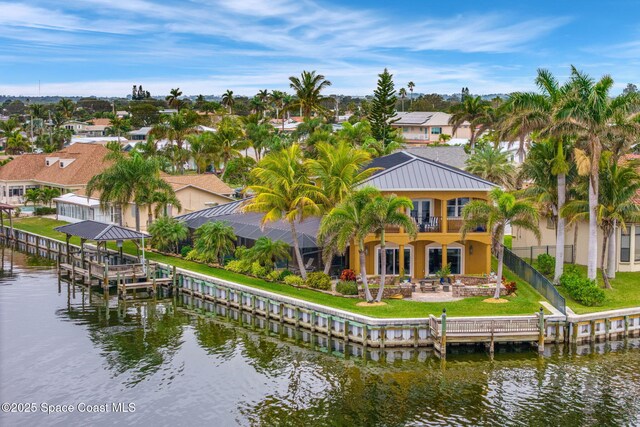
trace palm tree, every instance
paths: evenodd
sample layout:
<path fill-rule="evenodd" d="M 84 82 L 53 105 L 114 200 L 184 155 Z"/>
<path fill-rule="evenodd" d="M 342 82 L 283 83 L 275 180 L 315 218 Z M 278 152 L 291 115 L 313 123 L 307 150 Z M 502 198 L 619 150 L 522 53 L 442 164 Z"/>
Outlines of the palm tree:
<path fill-rule="evenodd" d="M 44 105 L 40 104 L 30 104 L 29 108 L 32 118 L 38 118 L 43 119 L 45 116 L 45 110 Z"/>
<path fill-rule="evenodd" d="M 179 88 L 175 88 L 170 90 L 170 93 L 165 99 L 170 107 L 180 110 L 181 107 L 183 103 L 179 98 L 181 97 L 183 93 Z"/>
<path fill-rule="evenodd" d="M 251 99 L 249 103 L 252 110 L 254 114 L 258 115 L 260 119 L 262 119 L 264 111 L 265 111 L 267 106 L 265 102 L 260 98 L 256 96 Z"/>
<path fill-rule="evenodd" d="M 479 176 L 482 178 L 505 187 L 511 187 L 512 185 L 515 172 L 515 168 L 509 158 L 507 153 L 502 151 L 498 148 L 487 145 L 474 151 L 466 161 L 466 170 L 471 173 Z"/>
<path fill-rule="evenodd" d="M 324 212 L 328 212 L 352 194 L 357 187 L 373 175 L 379 168 L 365 168 L 371 159 L 370 154 L 364 150 L 353 147 L 346 142 L 341 141 L 335 146 L 325 142 L 320 143 L 316 146 L 317 158 L 305 161 L 312 180 L 320 187 L 327 200 L 327 204 L 323 208 Z M 324 273 L 329 274 L 333 257 L 335 252 L 333 247 L 329 246 L 324 252 Z"/>
<path fill-rule="evenodd" d="M 182 209 L 182 205 L 175 193 L 164 191 L 154 191 L 150 196 L 148 200 L 148 207 L 153 206 L 153 214 L 157 218 L 164 216 L 168 216 L 168 207 L 171 206 L 175 208 L 179 213 Z M 153 218 L 151 214 L 149 214 L 149 221 L 151 224 Z"/>
<path fill-rule="evenodd" d="M 597 275 L 597 238 L 598 216 L 597 208 L 599 201 L 599 167 L 602 148 L 606 138 L 611 132 L 610 128 L 620 116 L 628 116 L 634 107 L 640 103 L 640 95 L 633 93 L 622 94 L 612 99 L 609 94 L 614 82 L 610 76 L 605 75 L 597 82 L 572 66 L 571 70 L 570 89 L 566 96 L 562 98 L 554 115 L 555 122 L 553 128 L 556 132 L 576 137 L 579 144 L 583 144 L 586 150 L 589 179 L 589 226 L 588 261 L 588 278 L 594 280 Z M 637 137 L 640 133 L 640 122 L 630 120 L 622 127 L 618 127 L 617 132 Z"/>
<path fill-rule="evenodd" d="M 29 151 L 31 145 L 28 140 L 28 139 L 23 136 L 21 130 L 17 129 L 12 131 L 5 134 L 5 147 L 4 147 L 6 154 L 14 155 L 23 153 Z"/>
<path fill-rule="evenodd" d="M 42 193 L 41 189 L 37 188 L 33 188 L 31 189 L 27 189 L 25 193 L 24 192 L 24 197 L 25 205 L 29 204 L 27 203 L 32 203 L 35 209 L 36 204 L 40 202 L 42 198 Z"/>
<path fill-rule="evenodd" d="M 386 156 L 390 154 L 403 148 L 405 146 L 402 142 L 395 140 L 385 142 L 381 140 L 377 140 L 372 137 L 371 138 L 367 138 L 362 146 L 363 149 L 371 154 L 374 158 Z"/>
<path fill-rule="evenodd" d="M 489 194 L 489 200 L 473 200 L 464 207 L 462 213 L 463 217 L 462 238 L 464 239 L 467 233 L 484 226 L 493 231 L 493 238 L 497 251 L 498 265 L 496 289 L 494 298 L 499 300 L 503 269 L 504 247 L 502 243 L 504 239 L 505 229 L 508 224 L 533 232 L 536 237 L 540 240 L 540 234 L 538 220 L 538 212 L 531 202 L 524 200 L 516 200 L 515 195 L 505 192 L 499 188 L 494 188 Z"/>
<path fill-rule="evenodd" d="M 45 188 L 41 189 L 41 192 L 40 199 L 43 203 L 48 205 L 51 209 L 52 205 L 53 199 L 59 197 L 61 193 L 60 189 L 48 187 L 49 188 Z"/>
<path fill-rule="evenodd" d="M 284 114 L 283 107 L 283 101 L 286 94 L 284 92 L 276 90 L 273 90 L 269 97 L 275 109 L 275 118 L 278 119 L 280 118 L 280 114 L 281 110 Z M 284 123 L 284 116 L 283 118 L 283 125 Z"/>
<path fill-rule="evenodd" d="M 554 114 L 560 103 L 567 95 L 570 90 L 570 83 L 561 85 L 549 71 L 539 68 L 536 83 L 542 93 L 514 93 L 509 98 L 509 103 L 515 111 L 523 111 L 526 115 L 533 111 L 539 117 L 530 122 L 532 130 L 539 130 L 545 136 L 550 138 L 550 146 L 539 146 L 538 159 L 534 159 L 533 164 L 539 163 L 541 154 L 546 151 L 549 155 L 552 150 L 545 150 L 555 145 L 555 155 L 547 156 L 548 167 L 540 166 L 541 171 L 535 174 L 534 182 L 538 181 L 543 188 L 547 179 L 555 174 L 557 185 L 557 205 L 554 211 L 556 227 L 556 262 L 554 276 L 554 283 L 558 283 L 559 279 L 563 272 L 564 265 L 565 217 L 560 214 L 564 206 L 567 192 L 567 174 L 571 170 L 569 160 L 573 139 L 572 137 L 563 137 L 554 124 Z M 575 231 L 577 238 L 577 225 Z"/>
<path fill-rule="evenodd" d="M 183 149 L 184 142 L 186 139 L 187 135 L 193 132 L 197 123 L 198 117 L 197 113 L 190 110 L 186 110 L 170 116 L 168 117 L 165 125 L 161 126 L 155 127 L 155 135 L 161 135 L 166 138 L 175 143 L 179 151 Z M 174 161 L 174 167 L 181 172 L 183 168 L 182 162 Z"/>
<path fill-rule="evenodd" d="M 239 157 L 242 155 L 241 150 L 246 148 L 246 141 L 243 140 L 243 135 L 241 126 L 237 118 L 226 116 L 220 121 L 217 128 L 217 132 L 213 134 L 214 150 L 218 159 L 222 162 L 223 169 L 231 159 Z"/>
<path fill-rule="evenodd" d="M 366 119 L 353 124 L 348 122 L 344 122 L 341 129 L 337 133 L 338 138 L 347 142 L 355 147 L 362 147 L 367 139 L 372 138 L 371 124 Z"/>
<path fill-rule="evenodd" d="M 518 146 L 517 153 L 519 162 L 521 165 L 524 161 L 527 144 L 530 140 L 531 133 L 548 125 L 548 115 L 546 111 L 536 108 L 521 108 L 518 102 L 518 97 L 510 97 L 501 107 L 501 119 L 498 125 L 501 140 L 508 140 L 510 149 L 514 141 L 518 140 Z"/>
<path fill-rule="evenodd" d="M 189 144 L 191 156 L 192 156 L 196 165 L 197 174 L 206 172 L 208 166 L 210 165 L 214 158 L 215 142 L 215 135 L 211 132 L 203 132 L 201 133 L 188 135 L 186 138 Z"/>
<path fill-rule="evenodd" d="M 365 298 L 369 303 L 373 300 L 368 286 L 366 268 L 366 259 L 364 239 L 370 233 L 364 212 L 368 206 L 381 193 L 373 187 L 364 187 L 356 192 L 344 201 L 335 207 L 327 214 L 323 216 L 318 233 L 318 242 L 323 246 L 332 246 L 337 253 L 344 254 L 348 245 L 357 245 L 358 248 L 361 278 L 365 293 Z"/>
<path fill-rule="evenodd" d="M 280 260 L 290 260 L 291 258 L 289 245 L 285 242 L 281 240 L 273 240 L 266 236 L 262 236 L 255 241 L 254 245 L 248 251 L 250 260 L 253 262 L 259 262 L 261 265 L 266 266 L 273 267 L 276 262 Z"/>
<path fill-rule="evenodd" d="M 324 99 L 321 94 L 322 90 L 331 85 L 332 83 L 325 79 L 324 75 L 318 74 L 314 71 L 303 71 L 300 77 L 293 76 L 289 77 L 290 82 L 290 86 L 296 93 L 298 106 L 301 108 L 302 114 L 305 119 L 309 119 L 313 111 L 318 112 L 324 110 L 320 102 Z"/>
<path fill-rule="evenodd" d="M 412 81 L 410 81 L 407 86 L 410 92 L 410 96 L 411 104 L 413 103 L 413 99 L 412 97 L 413 91 L 415 87 L 415 83 Z"/>
<path fill-rule="evenodd" d="M 243 209 L 248 212 L 263 212 L 262 225 L 274 221 L 285 220 L 289 223 L 297 262 L 302 277 L 306 280 L 306 271 L 300 249 L 296 224 L 311 216 L 320 215 L 322 205 L 326 202 L 326 198 L 318 187 L 311 183 L 303 161 L 303 155 L 299 145 L 295 144 L 276 152 L 270 152 L 251 173 L 254 184 L 249 186 L 249 190 L 256 194 Z"/>
<path fill-rule="evenodd" d="M 245 127 L 245 132 L 248 143 L 254 148 L 257 162 L 262 158 L 262 152 L 268 145 L 273 136 L 273 126 L 268 123 L 248 123 Z"/>
<path fill-rule="evenodd" d="M 165 216 L 161 216 L 152 223 L 149 227 L 149 232 L 152 236 L 151 241 L 151 245 L 161 251 L 171 250 L 177 254 L 179 242 L 185 240 L 188 235 L 188 229 L 183 222 L 171 217 Z"/>
<path fill-rule="evenodd" d="M 490 119 L 490 115 L 488 111 L 490 107 L 489 103 L 482 100 L 480 96 L 473 97 L 467 96 L 462 103 L 454 105 L 451 109 L 451 116 L 448 123 L 453 126 L 452 133 L 453 135 L 463 123 L 468 122 L 470 126 L 470 139 L 469 143 L 472 150 L 475 148 L 475 142 L 478 135 L 485 131 L 488 127 Z"/>
<path fill-rule="evenodd" d="M 596 208 L 598 223 L 603 235 L 601 259 L 600 263 L 602 277 L 606 288 L 611 288 L 609 278 L 615 270 L 615 257 L 608 257 L 612 265 L 606 265 L 607 256 L 610 251 L 615 251 L 615 230 L 618 225 L 624 230 L 627 222 L 640 222 L 640 208 L 634 200 L 635 193 L 640 190 L 640 176 L 633 166 L 621 165 L 614 160 L 611 152 L 604 152 L 601 157 L 599 178 L 601 187 L 599 194 L 599 202 Z M 588 218 L 591 209 L 588 201 L 584 197 L 569 202 L 563 210 L 563 215 L 571 217 L 573 221 Z M 587 192 L 585 182 L 581 191 L 584 196 Z M 607 273 L 607 267 L 611 271 Z"/>
<path fill-rule="evenodd" d="M 58 103 L 58 107 L 61 111 L 66 119 L 68 119 L 72 117 L 75 110 L 75 105 L 73 101 L 71 99 L 67 98 L 61 98 Z"/>
<path fill-rule="evenodd" d="M 224 257 L 232 253 L 237 239 L 233 227 L 224 222 L 218 221 L 203 223 L 195 232 L 194 248 L 198 254 L 199 258 L 206 262 L 217 262 L 222 265 Z"/>
<path fill-rule="evenodd" d="M 259 90 L 256 96 L 260 101 L 265 102 L 266 102 L 269 97 L 269 93 L 267 89 L 263 89 L 265 90 Z"/>
<path fill-rule="evenodd" d="M 130 119 L 120 118 L 116 116 L 111 118 L 109 127 L 107 129 L 107 133 L 110 135 L 114 135 L 118 137 L 118 144 L 120 144 L 120 139 L 122 134 L 128 132 L 131 128 L 131 124 L 129 120 Z"/>
<path fill-rule="evenodd" d="M 392 194 L 384 196 L 377 196 L 367 206 L 364 211 L 365 223 L 365 229 L 369 230 L 379 236 L 380 240 L 380 260 L 382 268 L 380 274 L 380 285 L 376 301 L 380 302 L 382 298 L 385 283 L 386 273 L 386 228 L 390 226 L 402 227 L 410 237 L 415 238 L 417 231 L 416 225 L 412 218 L 405 213 L 413 209 L 413 202 L 408 197 L 400 197 Z M 404 266 L 400 266 L 402 276 Z"/>
<path fill-rule="evenodd" d="M 407 95 L 407 92 L 405 88 L 403 87 L 404 88 L 400 88 L 398 93 L 401 99 L 402 110 L 404 113 L 404 101 Z"/>
<path fill-rule="evenodd" d="M 99 174 L 92 177 L 86 188 L 88 198 L 95 192 L 100 192 L 100 207 L 106 210 L 111 203 L 121 208 L 131 203 L 135 203 L 135 214 L 136 230 L 140 231 L 140 209 L 149 203 L 149 195 L 157 191 L 164 191 L 169 194 L 173 193 L 172 187 L 160 177 L 160 163 L 154 158 L 145 159 L 137 153 L 123 157 Z"/>
<path fill-rule="evenodd" d="M 565 138 L 539 140 L 532 145 L 527 158 L 522 166 L 522 175 L 530 181 L 529 185 L 522 191 L 524 195 L 534 201 L 544 216 L 553 216 L 556 226 L 556 262 L 554 276 L 554 283 L 558 283 L 563 272 L 566 218 L 560 213 L 566 202 L 566 186 L 575 180 L 576 170 L 569 161 L 571 142 Z"/>
<path fill-rule="evenodd" d="M 227 90 L 222 96 L 221 102 L 224 107 L 228 108 L 228 113 L 231 114 L 232 112 L 232 108 L 235 102 L 232 90 Z"/>

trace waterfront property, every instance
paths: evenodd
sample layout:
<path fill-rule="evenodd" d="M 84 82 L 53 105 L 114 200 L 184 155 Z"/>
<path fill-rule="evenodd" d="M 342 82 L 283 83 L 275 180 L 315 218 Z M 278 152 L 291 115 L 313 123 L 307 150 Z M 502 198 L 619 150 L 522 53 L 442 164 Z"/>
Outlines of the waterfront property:
<path fill-rule="evenodd" d="M 133 202 L 123 207 L 118 207 L 114 205 L 110 205 L 106 208 L 101 207 L 98 193 L 88 197 L 82 188 L 81 190 L 62 195 L 54 200 L 58 219 L 69 222 L 75 222 L 89 220 L 122 225 L 126 227 L 135 227 L 135 210 L 139 208 Z M 182 208 L 180 212 L 188 213 L 227 203 L 233 200 L 232 195 L 234 191 L 214 174 L 186 175 L 175 176 L 162 173 L 161 178 L 171 185 Z M 142 229 L 147 229 L 147 212 L 140 212 L 142 220 L 140 225 Z M 165 213 L 169 216 L 173 216 L 179 213 L 175 207 L 169 205 Z M 151 206 L 151 211 L 155 211 L 155 206 Z"/>
<path fill-rule="evenodd" d="M 488 274 L 491 270 L 490 232 L 482 226 L 468 234 L 465 240 L 461 238 L 462 208 L 473 199 L 487 199 L 488 193 L 495 185 L 478 177 L 448 165 L 404 151 L 374 159 L 368 166 L 381 169 L 363 184 L 378 188 L 382 193 L 408 197 L 413 201 L 413 209 L 408 213 L 415 222 L 418 230 L 417 236 L 413 239 L 402 229 L 389 227 L 386 232 L 386 266 L 380 265 L 380 238 L 372 234 L 366 238 L 366 267 L 370 274 L 379 275 L 383 268 L 389 276 L 407 276 L 418 279 L 433 275 L 444 265 L 451 264 L 451 273 L 455 275 L 470 274 Z M 279 239 L 291 244 L 290 225 L 283 221 L 261 226 L 262 214 L 242 213 L 242 200 L 178 217 L 194 230 L 207 221 L 226 221 L 233 227 L 240 244 L 249 246 L 264 233 L 273 239 Z M 320 218 L 309 218 L 300 223 L 300 244 L 303 249 L 304 263 L 309 267 L 322 268 L 321 251 L 317 246 L 316 237 Z M 334 272 L 347 266 L 359 273 L 359 265 L 356 246 L 352 244 L 344 257 L 338 257 L 333 260 Z"/>
<path fill-rule="evenodd" d="M 62 194 L 74 192 L 84 189 L 91 178 L 109 166 L 110 162 L 103 160 L 108 151 L 102 144 L 75 144 L 59 151 L 47 154 L 22 154 L 0 167 L 0 202 L 15 205 L 22 205 L 25 201 L 24 197 L 27 190 L 47 187 L 59 189 Z"/>
<path fill-rule="evenodd" d="M 453 127 L 449 122 L 451 115 L 443 112 L 397 112 L 393 119 L 391 126 L 399 130 L 407 143 L 412 144 L 423 144 L 436 143 L 441 140 L 441 135 L 448 135 L 451 139 L 468 140 L 471 136 L 471 130 L 469 122 L 465 122 L 453 133 Z"/>

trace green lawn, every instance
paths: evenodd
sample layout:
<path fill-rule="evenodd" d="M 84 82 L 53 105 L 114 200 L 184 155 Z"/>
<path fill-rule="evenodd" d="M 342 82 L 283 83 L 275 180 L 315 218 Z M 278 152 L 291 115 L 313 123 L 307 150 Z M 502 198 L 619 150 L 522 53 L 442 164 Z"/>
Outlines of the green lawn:
<path fill-rule="evenodd" d="M 509 280 L 515 280 L 518 284 L 518 289 L 515 296 L 506 297 L 511 301 L 507 304 L 494 304 L 482 303 L 483 297 L 466 298 L 460 301 L 441 303 L 427 303 L 399 300 L 386 300 L 388 305 L 380 307 L 357 307 L 356 303 L 360 300 L 333 296 L 307 289 L 299 289 L 283 284 L 278 284 L 212 267 L 198 263 L 155 253 L 147 253 L 147 258 L 162 263 L 173 265 L 196 272 L 288 296 L 356 313 L 380 318 L 391 317 L 405 318 L 412 317 L 425 317 L 430 314 L 439 315 L 445 307 L 449 316 L 478 316 L 531 314 L 539 310 L 539 301 L 544 299 L 528 284 L 520 279 L 508 270 L 505 270 L 505 277 Z M 66 223 L 46 218 L 26 218 L 15 221 L 15 227 L 23 230 L 58 239 L 64 241 L 64 235 L 52 229 Z M 135 254 L 135 246 L 130 242 L 125 242 L 123 248 L 125 252 Z M 72 243 L 79 244 L 79 239 L 72 239 Z"/>

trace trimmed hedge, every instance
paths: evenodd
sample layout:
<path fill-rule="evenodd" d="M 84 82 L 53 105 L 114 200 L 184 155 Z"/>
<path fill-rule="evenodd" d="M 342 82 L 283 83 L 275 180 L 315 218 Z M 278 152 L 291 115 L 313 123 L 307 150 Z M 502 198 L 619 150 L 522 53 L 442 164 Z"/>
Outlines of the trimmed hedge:
<path fill-rule="evenodd" d="M 331 290 L 331 278 L 326 274 L 322 272 L 313 272 L 308 274 L 305 284 L 307 286 L 314 289 L 327 290 Z"/>
<path fill-rule="evenodd" d="M 555 267 L 555 258 L 548 254 L 544 253 L 537 256 L 537 264 L 539 271 L 543 274 L 548 276 L 554 271 Z"/>
<path fill-rule="evenodd" d="M 34 209 L 34 215 L 37 216 L 49 215 L 56 214 L 56 208 L 50 207 L 38 207 Z"/>
<path fill-rule="evenodd" d="M 574 269 L 570 269 L 560 277 L 560 285 L 564 287 L 575 300 L 586 306 L 592 306 L 601 305 L 605 299 L 605 294 L 604 290 L 597 286 L 596 281 L 583 277 Z"/>
<path fill-rule="evenodd" d="M 358 289 L 357 285 L 355 281 L 341 281 L 336 284 L 336 291 L 341 294 L 346 295 L 358 295 Z"/>

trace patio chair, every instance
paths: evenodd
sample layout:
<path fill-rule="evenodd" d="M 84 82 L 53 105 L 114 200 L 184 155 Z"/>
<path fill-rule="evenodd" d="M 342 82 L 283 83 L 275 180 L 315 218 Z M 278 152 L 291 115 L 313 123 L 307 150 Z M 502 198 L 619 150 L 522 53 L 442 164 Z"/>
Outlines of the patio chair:
<path fill-rule="evenodd" d="M 308 271 L 314 271 L 315 269 L 314 265 L 313 267 L 314 258 L 309 258 L 305 266 L 305 270 Z"/>

